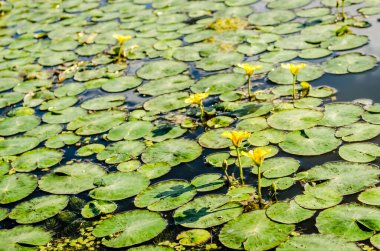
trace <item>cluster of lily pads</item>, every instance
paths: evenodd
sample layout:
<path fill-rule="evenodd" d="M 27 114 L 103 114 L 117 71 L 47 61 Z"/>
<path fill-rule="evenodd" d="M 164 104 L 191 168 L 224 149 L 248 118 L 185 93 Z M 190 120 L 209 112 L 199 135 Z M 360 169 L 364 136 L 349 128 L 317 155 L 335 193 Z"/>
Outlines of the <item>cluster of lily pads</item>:
<path fill-rule="evenodd" d="M 352 51 L 369 43 L 368 36 L 355 34 L 354 29 L 370 27 L 366 16 L 380 14 L 380 0 L 345 0 L 337 11 L 335 0 L 274 0 L 268 1 L 246 0 L 108 0 L 71 0 L 35 1 L 11 0 L 0 3 L 1 16 L 0 45 L 0 105 L 2 116 L 0 120 L 0 250 L 104 250 L 127 247 L 129 251 L 220 250 L 318 250 L 351 251 L 380 249 L 380 168 L 373 163 L 380 155 L 380 146 L 369 141 L 380 135 L 380 104 L 365 100 L 350 102 L 335 102 L 336 89 L 328 86 L 316 86 L 311 82 L 327 74 L 363 73 L 377 66 L 377 57 Z M 339 154 L 340 160 L 323 163 L 313 167 L 305 166 L 299 158 Z M 203 164 L 197 167 L 205 172 L 189 179 L 168 179 L 168 175 L 180 177 L 194 160 L 201 160 Z M 300 192 L 286 200 L 278 201 L 276 196 L 297 186 Z M 319 231 L 306 235 L 297 224 L 307 221 Z M 237 144 L 233 136 L 241 131 L 243 136 Z M 261 186 L 270 193 L 261 194 Z M 348 195 L 354 202 L 345 202 Z M 240 180 L 234 178 L 239 172 Z"/>

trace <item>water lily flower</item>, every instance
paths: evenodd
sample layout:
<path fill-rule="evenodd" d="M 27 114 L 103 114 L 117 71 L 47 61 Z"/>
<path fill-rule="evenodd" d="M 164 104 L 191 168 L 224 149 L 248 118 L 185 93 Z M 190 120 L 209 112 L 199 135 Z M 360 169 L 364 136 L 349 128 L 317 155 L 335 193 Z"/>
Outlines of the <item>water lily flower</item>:
<path fill-rule="evenodd" d="M 310 92 L 311 88 L 311 86 L 308 82 L 304 81 L 303 80 L 300 84 L 302 88 L 301 91 L 301 95 L 302 97 L 306 97 Z"/>
<path fill-rule="evenodd" d="M 205 92 L 206 93 L 201 93 L 191 94 L 189 98 L 185 99 L 185 103 L 195 104 L 199 104 L 201 103 L 203 99 L 207 98 L 209 95 L 209 93 Z"/>
<path fill-rule="evenodd" d="M 247 152 L 242 152 L 242 155 L 245 156 L 246 156 L 253 160 L 253 161 L 257 166 L 261 166 L 265 158 L 271 151 L 270 149 L 261 147 L 259 147 L 252 150 L 251 150 Z"/>
<path fill-rule="evenodd" d="M 244 63 L 242 64 L 238 64 L 237 66 L 245 70 L 246 74 L 248 77 L 248 98 L 251 99 L 251 77 L 255 71 L 260 69 L 263 67 L 260 65 L 255 65 L 255 66 L 248 63 Z"/>
<path fill-rule="evenodd" d="M 291 64 L 282 64 L 281 67 L 289 70 L 291 73 L 293 77 L 293 82 L 292 80 L 293 88 L 293 95 L 292 93 L 293 100 L 295 99 L 296 95 L 296 91 L 295 87 L 297 79 L 297 75 L 299 74 L 299 71 L 307 66 L 307 64 L 303 63 L 297 64 L 293 64 L 289 63 Z"/>
<path fill-rule="evenodd" d="M 297 64 L 293 64 L 289 63 L 290 64 L 281 64 L 281 67 L 286 69 L 290 69 L 289 70 L 292 74 L 293 75 L 297 75 L 299 74 L 299 70 L 304 68 L 308 65 L 304 63 Z"/>
<path fill-rule="evenodd" d="M 244 63 L 242 64 L 238 64 L 237 66 L 245 70 L 245 71 L 247 75 L 251 75 L 257 70 L 262 69 L 262 66 L 261 65 L 257 65 L 255 66 L 248 63 Z"/>
<path fill-rule="evenodd" d="M 233 132 L 228 131 L 224 131 L 222 134 L 223 137 L 230 139 L 235 147 L 240 147 L 241 144 L 243 140 L 251 136 L 250 132 L 242 131 L 231 131 Z"/>
<path fill-rule="evenodd" d="M 125 36 L 124 36 L 120 34 L 114 34 L 113 37 L 121 44 L 122 44 L 131 39 L 133 37 L 129 35 Z"/>

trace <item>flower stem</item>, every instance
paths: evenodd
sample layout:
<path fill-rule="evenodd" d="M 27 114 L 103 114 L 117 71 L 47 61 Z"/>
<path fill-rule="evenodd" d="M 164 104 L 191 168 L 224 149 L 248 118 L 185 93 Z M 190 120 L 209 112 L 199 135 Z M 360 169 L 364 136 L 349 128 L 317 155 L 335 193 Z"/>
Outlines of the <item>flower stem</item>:
<path fill-rule="evenodd" d="M 199 104 L 200 112 L 201 113 L 200 116 L 201 122 L 204 123 L 204 108 L 202 100 Z"/>
<path fill-rule="evenodd" d="M 124 43 L 120 43 L 120 45 L 118 55 L 118 62 L 121 62 L 121 54 L 123 50 L 123 47 Z"/>
<path fill-rule="evenodd" d="M 241 160 L 241 156 L 239 147 L 236 147 L 237 156 L 238 160 L 239 169 L 240 173 L 240 177 L 242 185 L 245 185 L 243 171 Z"/>
<path fill-rule="evenodd" d="M 258 181 L 257 185 L 258 193 L 259 202 L 260 208 L 262 204 L 262 200 L 261 185 L 261 165 L 262 164 L 258 165 Z"/>
<path fill-rule="evenodd" d="M 344 22 L 346 20 L 345 9 L 344 11 L 345 4 L 345 0 L 342 0 L 341 8 L 342 14 L 342 18 Z"/>
<path fill-rule="evenodd" d="M 251 100 L 251 74 L 248 74 L 248 99 Z"/>
<path fill-rule="evenodd" d="M 292 81 L 293 87 L 293 92 L 292 95 L 294 101 L 296 97 L 296 90 L 295 85 L 296 87 L 296 80 L 297 76 L 295 73 L 293 76 L 293 83 Z"/>

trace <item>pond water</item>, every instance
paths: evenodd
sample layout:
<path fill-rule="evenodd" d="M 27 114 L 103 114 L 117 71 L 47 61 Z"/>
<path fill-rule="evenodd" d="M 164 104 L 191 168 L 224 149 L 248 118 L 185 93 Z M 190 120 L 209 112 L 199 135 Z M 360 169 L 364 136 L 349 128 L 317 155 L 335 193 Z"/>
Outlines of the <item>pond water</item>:
<path fill-rule="evenodd" d="M 0 250 L 128 250 L 132 251 L 217 250 L 347 250 L 380 250 L 379 168 L 380 146 L 380 101 L 379 88 L 380 68 L 377 62 L 380 57 L 380 0 L 346 0 L 346 21 L 336 13 L 335 0 L 278 0 L 268 1 L 246 0 L 211 0 L 203 1 L 173 0 L 31 1 L 14 0 L 0 3 L 2 29 L 0 33 L 0 104 L 2 117 L 0 124 Z M 232 142 L 221 133 L 230 130 L 250 131 L 250 136 L 244 138 L 239 150 L 269 149 L 262 166 L 264 205 L 259 206 L 256 190 L 258 185 L 257 166 L 247 157 L 243 157 L 245 187 L 239 183 L 239 164 Z M 247 97 L 247 76 L 238 64 L 245 62 L 260 66 L 252 76 L 252 102 Z M 307 63 L 296 75 L 297 99 L 292 99 L 292 74 L 283 63 Z M 229 162 L 228 174 L 237 178 L 234 184 L 229 184 L 221 165 L 224 158 Z M 185 101 L 193 93 L 207 93 L 203 103 Z M 309 81 L 311 90 L 298 85 L 301 81 Z M 204 106 L 206 119 L 202 123 L 200 106 Z"/>

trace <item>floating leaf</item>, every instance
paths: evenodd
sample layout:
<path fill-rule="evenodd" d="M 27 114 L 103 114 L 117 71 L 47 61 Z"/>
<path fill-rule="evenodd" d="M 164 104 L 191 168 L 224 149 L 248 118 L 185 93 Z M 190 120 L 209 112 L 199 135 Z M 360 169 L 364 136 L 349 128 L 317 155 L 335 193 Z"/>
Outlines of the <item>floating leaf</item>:
<path fill-rule="evenodd" d="M 165 113 L 169 111 L 176 110 L 187 106 L 190 105 L 186 103 L 185 100 L 189 96 L 187 92 L 177 92 L 173 93 L 165 94 L 153 98 L 144 103 L 144 109 L 156 114 L 161 113 Z"/>
<path fill-rule="evenodd" d="M 266 160 L 265 161 L 261 167 L 261 173 L 262 171 L 264 177 L 269 178 L 277 178 L 287 176 L 297 171 L 300 165 L 299 161 L 295 159 L 287 157 L 279 157 L 275 158 L 271 158 Z M 253 166 L 255 167 L 251 170 L 255 174 L 259 173 L 258 172 L 257 166 Z"/>
<path fill-rule="evenodd" d="M 280 224 L 272 221 L 267 218 L 264 210 L 258 210 L 243 214 L 223 226 L 219 235 L 219 238 L 222 244 L 229 248 L 235 249 L 256 250 L 268 250 L 277 246 L 288 239 L 288 235 L 295 229 L 294 225 Z"/>
<path fill-rule="evenodd" d="M 313 187 L 308 184 L 305 188 L 304 194 L 295 196 L 295 202 L 299 205 L 304 208 L 311 209 L 323 209 L 331 207 L 339 204 L 343 199 L 343 195 L 338 192 L 328 187 Z"/>
<path fill-rule="evenodd" d="M 190 79 L 190 77 L 186 75 L 177 75 L 175 76 L 174 76 L 163 78 L 157 80 L 153 80 L 141 86 L 137 89 L 139 93 L 147 95 L 156 96 L 164 94 L 169 93 L 180 91 L 189 88 L 194 82 L 194 80 Z"/>
<path fill-rule="evenodd" d="M 102 243 L 107 247 L 118 248 L 131 246 L 150 240 L 162 232 L 167 227 L 167 222 L 157 213 L 146 210 L 134 210 L 114 215 L 112 218 L 103 221 L 98 225 L 97 225 L 92 233 L 96 237 L 106 237 L 112 235 L 114 236 L 110 238 L 103 238 Z"/>
<path fill-rule="evenodd" d="M 51 234 L 47 231 L 42 228 L 30 226 L 26 225 L 27 226 L 17 226 L 11 229 L 4 229 L 0 230 L 0 244 L 3 250 L 11 251 L 16 250 L 23 250 L 27 251 L 32 250 L 37 250 L 38 248 L 34 246 L 42 246 L 47 244 L 51 239 Z"/>
<path fill-rule="evenodd" d="M 195 187 L 198 192 L 206 192 L 218 189 L 218 188 L 223 187 L 225 183 L 223 179 L 221 174 L 215 173 L 205 173 L 207 174 L 202 174 L 197 176 L 192 179 L 191 184 Z"/>
<path fill-rule="evenodd" d="M 113 143 L 107 146 L 104 150 L 97 154 L 97 159 L 100 160 L 104 161 L 108 164 L 114 164 L 123 162 L 137 157 L 143 152 L 145 148 L 145 144 L 143 142 L 137 141 L 118 141 L 120 142 Z"/>
<path fill-rule="evenodd" d="M 227 130 L 225 129 L 217 129 L 215 130 L 211 130 L 207 131 L 200 135 L 199 139 L 198 140 L 200 145 L 207 148 L 215 149 L 219 149 L 226 148 L 232 145 L 232 144 L 231 140 L 222 136 L 222 133 Z"/>
<path fill-rule="evenodd" d="M 35 175 L 27 174 L 16 173 L 11 175 L 0 176 L 0 189 L 2 192 L 0 195 L 0 204 L 6 204 L 14 202 L 22 199 L 26 197 L 32 193 L 36 189 L 37 185 L 37 178 Z"/>
<path fill-rule="evenodd" d="M 326 72 L 334 74 L 338 74 L 357 73 L 366 71 L 371 69 L 375 67 L 377 63 L 376 57 L 361 54 L 357 52 L 352 52 L 350 53 L 346 53 L 334 58 L 330 59 L 323 63 Z"/>
<path fill-rule="evenodd" d="M 118 141 L 123 139 L 126 140 L 135 140 L 145 136 L 153 129 L 153 125 L 149 122 L 145 121 L 131 121 L 126 123 L 125 123 L 111 129 L 107 135 L 107 139 L 114 141 Z"/>
<path fill-rule="evenodd" d="M 292 109 L 290 110 L 284 110 L 274 113 L 269 117 L 267 121 L 270 126 L 276 129 L 283 130 L 301 130 L 309 128 L 314 126 L 323 118 L 323 113 L 319 111 L 308 109 Z"/>
<path fill-rule="evenodd" d="M 113 95 L 105 95 L 95 98 L 84 101 L 81 105 L 82 108 L 89 110 L 105 110 L 110 108 L 119 106 L 123 104 L 125 100 L 125 96 L 120 94 L 120 95 L 115 94 Z"/>
<path fill-rule="evenodd" d="M 200 80 L 193 85 L 189 88 L 195 93 L 207 92 L 213 95 L 219 94 L 234 90 L 242 86 L 246 81 L 245 75 L 238 73 L 221 73 L 205 77 Z"/>
<path fill-rule="evenodd" d="M 380 205 L 380 187 L 374 187 L 376 188 L 371 188 L 366 190 L 359 194 L 358 199 L 359 201 L 369 205 L 373 205 L 378 206 Z"/>
<path fill-rule="evenodd" d="M 52 217 L 57 214 L 66 207 L 69 201 L 69 197 L 62 195 L 46 195 L 48 196 L 43 196 L 32 199 L 21 203 L 15 206 L 9 214 L 9 218 L 16 220 L 17 223 L 23 224 L 27 224 L 39 222 Z"/>
<path fill-rule="evenodd" d="M 18 136 L 20 137 L 11 137 L 4 139 L 5 138 L 0 139 L 0 156 L 2 157 L 6 156 L 15 155 L 25 152 L 32 149 L 36 147 L 40 142 L 36 137 L 22 136 Z"/>
<path fill-rule="evenodd" d="M 352 124 L 338 129 L 335 135 L 337 137 L 341 137 L 343 141 L 349 142 L 362 141 L 369 140 L 373 138 L 374 138 L 380 134 L 380 126 L 378 125 L 373 125 L 368 123 L 362 122 L 359 122 Z"/>
<path fill-rule="evenodd" d="M 0 122 L 0 135 L 3 136 L 8 136 L 18 134 L 18 133 L 28 131 L 34 128 L 40 124 L 40 119 L 37 117 L 33 115 L 28 115 L 24 116 L 19 116 L 7 118 L 1 121 Z"/>
<path fill-rule="evenodd" d="M 363 114 L 364 110 L 364 109 L 358 105 L 346 103 L 332 103 L 330 104 L 326 104 L 325 107 L 324 117 L 323 118 L 319 123 L 321 125 L 332 127 L 338 127 L 352 124 L 361 118 L 359 117 Z"/>
<path fill-rule="evenodd" d="M 83 207 L 81 211 L 81 215 L 85 218 L 92 218 L 102 214 L 106 214 L 113 213 L 117 208 L 117 204 L 113 202 L 109 201 L 95 200 L 89 202 Z"/>
<path fill-rule="evenodd" d="M 61 161 L 63 157 L 63 152 L 51 149 L 43 148 L 32 150 L 25 153 L 18 157 L 12 164 L 14 169 L 19 172 L 30 172 L 36 169 L 43 169 L 48 168 L 55 165 Z"/>
<path fill-rule="evenodd" d="M 339 148 L 339 155 L 345 160 L 353 162 L 357 162 L 364 163 L 373 161 L 377 158 L 375 157 L 380 157 L 380 148 L 378 145 L 371 143 L 355 143 L 351 144 L 343 145 L 343 146 Z"/>
<path fill-rule="evenodd" d="M 184 231 L 177 235 L 176 239 L 180 241 L 178 242 L 182 245 L 187 246 L 196 246 L 206 242 L 211 238 L 211 234 L 206 230 L 202 229 L 191 229 L 193 230 Z"/>
<path fill-rule="evenodd" d="M 147 63 L 136 72 L 137 76 L 142 78 L 145 79 L 151 80 L 152 79 L 157 79 L 165 77 L 173 76 L 181 73 L 187 69 L 187 65 L 185 64 L 186 63 L 167 60 L 160 60 L 162 61 L 149 62 Z"/>
<path fill-rule="evenodd" d="M 251 24 L 263 26 L 264 25 L 274 25 L 287 22 L 295 18 L 295 14 L 291 11 L 285 10 L 272 10 L 265 12 L 261 12 L 255 13 L 249 16 L 248 20 Z"/>
<path fill-rule="evenodd" d="M 302 208 L 293 201 L 295 200 L 292 200 L 288 202 L 278 202 L 273 205 L 270 206 L 266 211 L 266 215 L 272 220 L 282 223 L 290 224 L 294 223 L 298 223 L 305 220 L 310 218 L 314 215 L 315 211 L 310 210 Z"/>
<path fill-rule="evenodd" d="M 233 219 L 240 215 L 244 211 L 240 204 L 229 202 L 229 197 L 221 194 L 212 194 L 200 197 L 199 197 L 188 203 L 179 208 L 175 211 L 173 216 L 176 224 L 179 224 L 185 227 L 192 228 L 208 228 L 214 226 L 220 225 Z"/>

